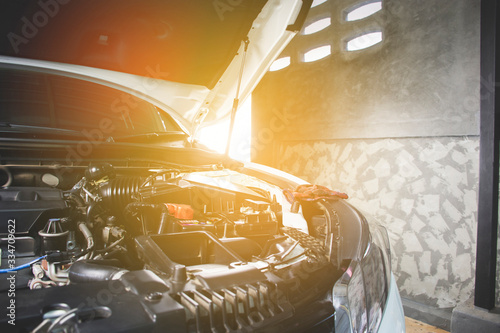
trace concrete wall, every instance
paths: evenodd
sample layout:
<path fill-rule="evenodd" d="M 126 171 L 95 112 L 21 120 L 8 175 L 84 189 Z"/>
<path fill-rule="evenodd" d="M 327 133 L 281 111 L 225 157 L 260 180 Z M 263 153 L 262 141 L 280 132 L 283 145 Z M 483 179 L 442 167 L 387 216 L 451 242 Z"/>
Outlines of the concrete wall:
<path fill-rule="evenodd" d="M 469 298 L 474 286 L 474 277 L 479 145 L 477 137 L 466 137 L 454 138 L 445 137 L 439 138 L 377 139 L 355 139 L 307 142 L 284 142 L 279 153 L 280 159 L 276 167 L 316 183 L 347 192 L 350 197 L 349 202 L 364 211 L 368 212 L 388 229 L 394 254 L 392 264 L 402 296 L 439 308 L 453 307 Z"/>
<path fill-rule="evenodd" d="M 479 0 L 421 0 L 384 0 L 382 10 L 372 16 L 357 22 L 345 22 L 343 13 L 358 2 L 329 0 L 312 9 L 306 24 L 322 17 L 332 16 L 332 26 L 313 35 L 299 35 L 282 54 L 291 57 L 292 64 L 287 68 L 267 74 L 253 95 L 252 136 L 252 160 L 293 173 L 309 181 L 347 192 L 351 203 L 376 217 L 389 231 L 394 252 L 393 268 L 403 297 L 437 308 L 451 308 L 473 295 L 474 280 L 479 144 L 479 83 L 488 85 L 487 78 L 480 83 L 479 66 Z M 374 30 L 383 31 L 383 42 L 364 50 L 351 52 L 345 51 L 345 41 L 354 36 Z M 326 44 L 332 45 L 332 54 L 324 59 L 309 63 L 302 62 L 302 54 L 313 47 Z"/>

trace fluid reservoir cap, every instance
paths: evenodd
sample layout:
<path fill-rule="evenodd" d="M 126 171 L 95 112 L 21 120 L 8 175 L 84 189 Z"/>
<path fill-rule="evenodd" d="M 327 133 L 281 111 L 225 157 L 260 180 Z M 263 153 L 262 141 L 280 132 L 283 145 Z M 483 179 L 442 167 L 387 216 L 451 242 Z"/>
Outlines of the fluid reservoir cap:
<path fill-rule="evenodd" d="M 194 217 L 194 212 L 193 208 L 189 205 L 183 204 L 178 204 L 168 203 L 170 204 L 166 204 L 170 215 L 178 219 L 188 220 L 192 220 Z"/>
<path fill-rule="evenodd" d="M 49 173 L 46 173 L 42 175 L 42 181 L 46 184 L 50 186 L 55 187 L 58 185 L 59 185 L 59 178 L 54 175 Z"/>

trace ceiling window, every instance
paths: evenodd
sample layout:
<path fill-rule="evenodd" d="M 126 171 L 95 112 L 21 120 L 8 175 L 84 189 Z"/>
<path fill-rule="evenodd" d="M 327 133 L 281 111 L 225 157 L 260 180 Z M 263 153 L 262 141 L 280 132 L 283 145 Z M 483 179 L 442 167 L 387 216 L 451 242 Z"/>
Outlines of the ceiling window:
<path fill-rule="evenodd" d="M 347 51 L 355 51 L 365 49 L 381 42 L 383 38 L 381 30 L 376 32 L 373 32 L 365 34 L 362 35 L 354 38 L 348 41 L 346 47 Z"/>
<path fill-rule="evenodd" d="M 325 45 L 310 50 L 304 54 L 304 62 L 311 62 L 319 60 L 324 58 L 331 54 L 331 46 L 329 45 Z"/>
<path fill-rule="evenodd" d="M 283 57 L 274 61 L 271 65 L 269 69 L 269 71 L 277 71 L 287 67 L 290 65 L 291 61 L 290 57 Z"/>
<path fill-rule="evenodd" d="M 332 18 L 328 17 L 326 18 L 320 19 L 306 26 L 303 33 L 306 35 L 312 34 L 320 31 L 325 29 L 326 28 L 331 25 L 331 19 Z"/>
<path fill-rule="evenodd" d="M 372 2 L 359 6 L 357 6 L 352 9 L 347 11 L 345 19 L 347 21 L 354 21 L 363 19 L 374 14 L 382 9 L 382 1 L 374 1 L 376 2 Z"/>

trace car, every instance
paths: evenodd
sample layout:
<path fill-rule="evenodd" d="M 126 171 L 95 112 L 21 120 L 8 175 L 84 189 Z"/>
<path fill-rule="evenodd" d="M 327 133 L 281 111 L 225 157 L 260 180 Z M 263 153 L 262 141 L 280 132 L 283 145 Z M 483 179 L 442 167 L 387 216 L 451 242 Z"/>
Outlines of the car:
<path fill-rule="evenodd" d="M 39 0 L 35 1 L 4 1 L 0 29 L 5 38 L 0 46 L 0 243 L 1 247 L 0 290 L 3 314 L 0 320 L 1 332 L 384 332 L 405 332 L 404 315 L 397 286 L 391 270 L 391 251 L 387 232 L 380 224 L 348 203 L 347 195 L 256 163 L 243 163 L 207 149 L 196 138 L 199 129 L 235 115 L 240 101 L 246 98 L 288 42 L 301 29 L 312 1 L 286 0 L 95 1 Z"/>

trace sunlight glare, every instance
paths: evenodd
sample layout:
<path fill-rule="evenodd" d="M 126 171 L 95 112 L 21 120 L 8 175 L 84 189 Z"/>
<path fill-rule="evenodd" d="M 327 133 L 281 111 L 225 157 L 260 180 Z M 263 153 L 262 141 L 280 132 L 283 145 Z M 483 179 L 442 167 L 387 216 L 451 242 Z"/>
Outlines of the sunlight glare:
<path fill-rule="evenodd" d="M 237 112 L 232 136 L 232 140 L 230 150 L 229 157 L 242 161 L 250 161 L 251 128 L 251 96 L 249 96 L 246 101 L 242 104 Z M 214 125 L 201 128 L 198 137 L 199 141 L 211 149 L 219 153 L 224 153 L 226 146 L 229 129 L 229 119 Z"/>

